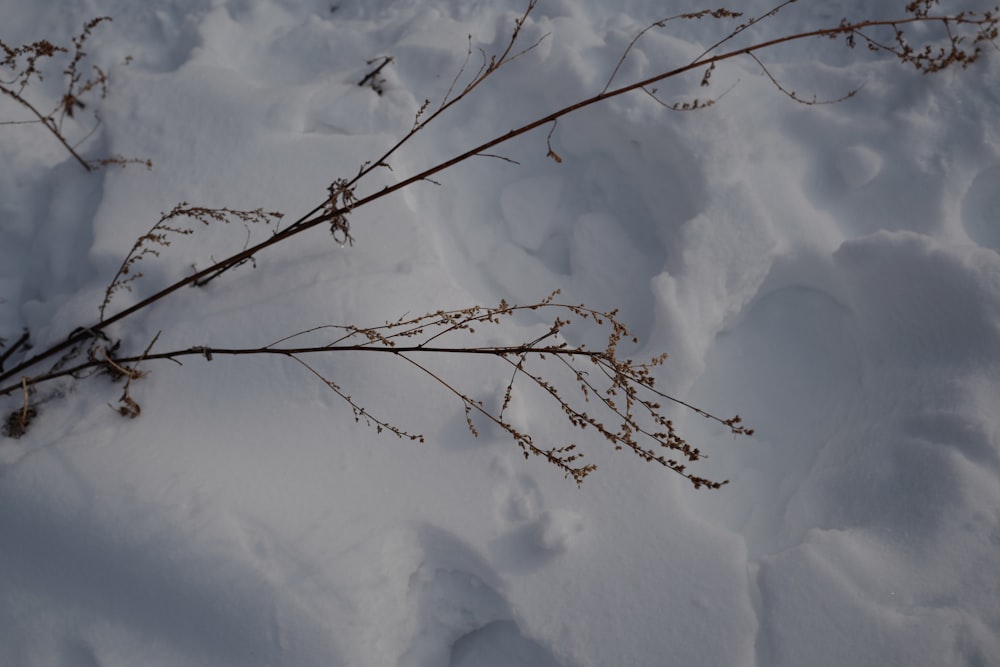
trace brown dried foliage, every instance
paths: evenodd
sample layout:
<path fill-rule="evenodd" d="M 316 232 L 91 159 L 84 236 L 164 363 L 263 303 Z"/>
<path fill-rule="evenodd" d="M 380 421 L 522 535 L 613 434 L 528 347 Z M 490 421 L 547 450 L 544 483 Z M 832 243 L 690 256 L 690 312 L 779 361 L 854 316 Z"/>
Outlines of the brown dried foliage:
<path fill-rule="evenodd" d="M 130 393 L 131 382 L 146 376 L 149 371 L 139 371 L 138 366 L 149 354 L 159 337 L 158 332 L 147 346 L 143 353 L 137 359 L 126 362 L 118 360 L 105 348 L 101 348 L 104 364 L 103 370 L 115 381 L 125 378 L 125 381 L 118 407 L 110 406 L 122 416 L 134 419 L 141 414 L 141 407 L 133 398 Z"/>
<path fill-rule="evenodd" d="M 937 16 L 931 12 L 939 6 L 939 0 L 916 0 L 906 5 L 906 11 L 912 16 L 909 20 L 880 22 L 874 26 L 853 26 L 844 18 L 838 30 L 831 37 L 843 36 L 848 47 L 853 48 L 859 43 L 863 44 L 871 51 L 888 53 L 925 74 L 935 73 L 956 66 L 965 69 L 979 59 L 986 44 L 994 45 L 998 37 L 998 21 L 1000 17 L 1000 5 L 984 12 L 963 11 L 953 15 Z M 931 41 L 926 37 L 921 38 L 922 44 L 914 45 L 905 30 L 914 23 L 936 25 L 940 32 L 938 41 Z M 887 35 L 874 34 L 872 27 L 878 27 L 889 31 Z"/>
<path fill-rule="evenodd" d="M 577 441 L 550 447 L 540 444 L 532 434 L 516 426 L 506 413 L 515 393 L 533 386 L 574 427 L 600 435 L 614 450 L 628 450 L 646 461 L 656 463 L 688 479 L 697 488 L 719 488 L 728 481 L 712 481 L 688 469 L 706 456 L 682 437 L 663 407 L 670 402 L 727 427 L 735 435 L 753 435 L 738 416 L 723 419 L 657 389 L 654 370 L 666 361 L 666 353 L 642 363 L 618 353 L 622 343 L 638 343 L 614 312 L 601 312 L 582 305 L 555 302 L 558 290 L 536 304 L 512 305 L 503 301 L 495 307 L 474 306 L 455 310 L 440 310 L 375 326 L 325 325 L 302 331 L 257 348 L 222 348 L 201 345 L 151 354 L 152 342 L 143 354 L 133 357 L 115 356 L 116 347 L 97 346 L 86 361 L 45 377 L 32 378 L 32 383 L 99 369 L 116 379 L 127 378 L 119 410 L 124 416 L 138 416 L 138 406 L 127 393 L 131 381 L 145 375 L 136 370 L 138 362 L 198 356 L 210 361 L 219 356 L 276 355 L 296 360 L 350 406 L 356 421 L 406 439 L 423 442 L 424 437 L 375 414 L 305 358 L 340 353 L 389 354 L 406 362 L 458 399 L 471 434 L 480 436 L 472 417 L 477 414 L 507 434 L 527 457 L 541 456 L 579 483 L 597 467 L 584 462 L 584 451 Z M 464 391 L 427 360 L 443 355 L 492 358 L 510 371 L 501 405 L 492 408 Z M 468 339 L 510 323 L 515 313 L 538 311 L 550 322 L 546 334 L 507 346 L 472 345 Z M 607 331 L 606 344 L 598 350 L 566 341 L 584 326 Z M 313 338 L 327 331 L 336 332 L 332 338 L 319 344 L 293 346 L 295 339 Z"/>
<path fill-rule="evenodd" d="M 33 388 L 30 388 L 26 378 L 22 378 L 21 386 L 23 393 L 23 402 L 21 408 L 11 411 L 3 422 L 2 433 L 7 437 L 17 439 L 21 437 L 26 433 L 30 423 L 34 420 L 37 415 L 37 407 L 31 403 L 30 397 L 33 392 Z"/>
<path fill-rule="evenodd" d="M 100 67 L 93 65 L 88 76 L 82 67 L 87 54 L 84 48 L 94 29 L 102 23 L 111 21 L 110 17 L 103 16 L 88 21 L 78 35 L 72 38 L 72 49 L 44 40 L 18 46 L 10 46 L 0 37 L 0 48 L 5 56 L 0 61 L 0 71 L 9 71 L 9 79 L 0 78 L 0 93 L 12 99 L 28 111 L 33 118 L 25 121 L 0 121 L 0 125 L 31 124 L 38 123 L 44 126 L 64 147 L 81 166 L 88 171 L 111 165 L 143 164 L 149 169 L 153 166 L 150 160 L 113 156 L 87 161 L 77 151 L 77 147 L 97 130 L 102 121 L 97 111 L 93 112 L 93 126 L 74 144 L 64 134 L 63 125 L 66 118 L 75 119 L 77 112 L 87 109 L 92 95 L 102 100 L 107 96 L 108 76 Z M 39 103 L 28 98 L 27 91 L 33 81 L 44 81 L 50 63 L 61 57 L 69 58 L 61 73 L 67 86 L 57 103 L 47 112 L 40 110 Z"/>
<path fill-rule="evenodd" d="M 378 168 L 390 168 L 389 159 L 432 121 L 474 91 L 502 67 L 536 47 L 540 40 L 519 50 L 517 41 L 536 0 L 529 1 L 526 11 L 515 20 L 509 41 L 500 52 L 490 55 L 484 52 L 477 72 L 466 75 L 473 53 L 471 35 L 466 57 L 441 101 L 434 107 L 427 99 L 417 109 L 411 130 L 376 159 L 364 162 L 353 177 L 332 180 L 321 204 L 269 238 L 178 281 L 136 304 L 105 318 L 105 310 L 117 290 L 131 288 L 138 261 L 169 244 L 170 234 L 190 234 L 193 230 L 170 222 L 183 215 L 206 223 L 235 219 L 253 223 L 274 213 L 178 206 L 138 239 L 109 286 L 96 325 L 78 328 L 66 339 L 0 373 L 0 395 L 23 389 L 23 404 L 6 419 L 5 432 L 21 434 L 37 412 L 28 395 L 39 383 L 101 371 L 116 379 L 126 378 L 118 412 L 134 418 L 141 410 L 129 393 L 130 383 L 146 374 L 136 369 L 141 361 L 199 356 L 210 362 L 217 355 L 280 355 L 300 363 L 350 406 L 356 420 L 413 441 L 423 438 L 373 414 L 312 362 L 312 356 L 339 353 L 388 354 L 401 359 L 457 398 L 471 433 L 478 437 L 477 416 L 496 426 L 519 446 L 526 457 L 541 456 L 579 483 L 594 470 L 577 441 L 549 447 L 515 424 L 507 413 L 516 392 L 531 391 L 547 399 L 573 427 L 599 435 L 614 450 L 625 450 L 687 478 L 696 487 L 717 488 L 726 482 L 709 480 L 688 469 L 705 455 L 679 435 L 664 406 L 670 402 L 720 423 L 736 435 L 751 435 L 738 416 L 723 419 L 667 394 L 654 385 L 655 369 L 666 361 L 665 354 L 641 363 L 618 353 L 623 342 L 634 340 L 615 312 L 601 313 L 585 306 L 554 302 L 556 293 L 535 304 L 444 310 L 373 326 L 329 325 L 300 332 L 259 348 L 236 349 L 201 346 L 151 354 L 152 342 L 139 356 L 117 356 L 118 343 L 111 345 L 103 331 L 109 326 L 159 301 L 186 285 L 202 285 L 234 267 L 252 260 L 257 252 L 318 225 L 327 224 L 338 243 L 352 243 L 348 216 L 360 207 L 433 176 L 475 156 L 501 157 L 487 151 L 542 126 L 552 125 L 546 139 L 547 155 L 557 163 L 564 159 L 552 148 L 552 134 L 559 119 L 583 108 L 635 91 L 644 92 L 666 107 L 678 110 L 700 109 L 714 104 L 720 96 L 676 102 L 663 101 L 654 84 L 692 72 L 701 72 L 700 86 L 707 89 L 720 62 L 749 56 L 781 93 L 802 104 L 821 104 L 782 85 L 756 54 L 781 43 L 820 37 L 844 40 L 849 48 L 862 42 L 870 51 L 889 54 L 927 74 L 976 62 L 984 46 L 996 42 L 999 10 L 935 15 L 939 0 L 917 0 L 906 5 L 906 16 L 897 20 L 850 22 L 737 46 L 728 44 L 797 0 L 785 0 L 767 12 L 739 24 L 692 61 L 616 89 L 610 87 L 635 44 L 646 32 L 677 20 L 736 19 L 742 15 L 724 8 L 676 15 L 650 25 L 631 40 L 601 93 L 553 112 L 365 197 L 355 194 L 359 181 Z M 6 56 L 0 65 L 18 73 L 12 81 L 0 82 L 4 93 L 25 105 L 86 166 L 60 133 L 60 122 L 86 106 L 80 97 L 106 88 L 106 78 L 100 70 L 86 81 L 78 74 L 86 38 L 103 19 L 95 19 L 73 43 L 75 52 L 64 74 L 69 80 L 68 92 L 51 114 L 39 114 L 22 95 L 29 81 L 43 76 L 39 63 L 70 51 L 43 41 L 13 49 L 0 42 Z M 491 407 L 467 393 L 430 362 L 437 355 L 475 355 L 496 360 L 509 374 L 500 407 Z M 550 325 L 546 334 L 510 346 L 481 346 L 456 338 L 475 335 L 482 327 L 498 327 L 524 309 L 544 312 Z M 600 350 L 570 343 L 572 326 L 604 327 L 608 340 Z M 296 339 L 336 330 L 334 338 L 317 345 L 291 345 Z M 53 357 L 59 359 L 48 372 L 30 377 L 22 373 Z M 923 26 L 921 42 L 910 42 L 909 27 Z M 376 80 L 387 59 L 359 84 Z M 86 346 L 87 360 L 69 366 Z M 123 164 L 129 161 L 111 157 L 106 163 Z"/>
<path fill-rule="evenodd" d="M 132 283 L 144 275 L 138 270 L 138 264 L 148 256 L 159 257 L 161 249 L 171 246 L 171 235 L 192 235 L 195 231 L 194 227 L 181 225 L 174 221 L 187 220 L 201 222 L 205 227 L 213 223 L 228 223 L 238 221 L 247 224 L 269 224 L 283 217 L 280 212 L 266 212 L 260 208 L 252 210 L 236 210 L 228 208 L 209 208 L 190 205 L 186 202 L 181 202 L 168 212 L 162 213 L 159 220 L 144 234 L 137 239 L 106 289 L 104 299 L 99 307 L 100 321 L 105 321 L 105 312 L 115 294 L 121 290 L 132 291 Z M 220 274 L 216 273 L 204 277 L 193 284 L 202 286 Z M 246 261 L 252 261 L 251 255 Z"/>
<path fill-rule="evenodd" d="M 388 65 L 394 62 L 394 58 L 390 56 L 382 56 L 366 61 L 366 65 L 373 66 L 373 69 L 366 73 L 364 77 L 358 82 L 358 86 L 364 87 L 366 85 L 380 96 L 384 94 L 386 80 L 381 75 L 381 71 Z"/>
<path fill-rule="evenodd" d="M 933 14 L 940 6 L 940 0 L 914 0 L 905 6 L 906 17 L 896 20 L 853 21 L 844 17 L 837 26 L 770 40 L 718 54 L 720 48 L 762 22 L 775 16 L 798 0 L 785 0 L 773 8 L 740 24 L 727 35 L 709 47 L 688 65 L 616 91 L 609 90 L 621 67 L 636 44 L 647 32 L 657 28 L 665 28 L 671 21 L 697 19 L 709 16 L 718 19 L 740 18 L 743 14 L 724 9 L 710 10 L 676 15 L 650 24 L 631 40 L 614 69 L 599 97 L 614 95 L 633 89 L 640 90 L 666 108 L 679 111 L 699 110 L 713 105 L 719 98 L 666 102 L 650 84 L 690 70 L 705 67 L 700 86 L 707 87 L 718 63 L 742 55 L 750 57 L 778 90 L 795 102 L 805 105 L 832 104 L 851 98 L 860 91 L 860 85 L 835 98 L 820 100 L 815 94 L 804 97 L 781 83 L 764 64 L 756 52 L 784 42 L 812 37 L 843 38 L 850 49 L 862 42 L 871 51 L 888 53 L 926 74 L 935 73 L 956 66 L 966 68 L 979 59 L 986 44 L 997 45 L 1000 6 L 984 12 L 964 11 L 952 14 Z M 912 40 L 905 29 L 916 25 L 939 30 L 937 35 L 921 35 L 918 41 Z"/>

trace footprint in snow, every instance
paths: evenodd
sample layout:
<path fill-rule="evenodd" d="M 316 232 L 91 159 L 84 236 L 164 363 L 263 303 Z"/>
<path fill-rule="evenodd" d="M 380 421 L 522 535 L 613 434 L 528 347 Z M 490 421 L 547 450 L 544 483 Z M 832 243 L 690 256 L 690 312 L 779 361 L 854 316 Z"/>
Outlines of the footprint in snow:
<path fill-rule="evenodd" d="M 427 523 L 413 522 L 391 529 L 366 543 L 342 559 L 342 563 L 358 573 L 354 591 L 357 598 L 358 629 L 364 631 L 357 638 L 360 652 L 372 664 L 390 664 L 402 667 L 426 667 L 510 664 L 510 660 L 520 660 L 539 667 L 556 667 L 560 664 L 545 645 L 525 636 L 516 622 L 510 604 L 503 594 L 503 584 L 491 566 L 475 550 L 447 531 Z"/>
<path fill-rule="evenodd" d="M 585 526 L 583 517 L 575 512 L 557 509 L 543 509 L 544 504 L 541 492 L 536 482 L 527 475 L 514 473 L 510 459 L 498 457 L 494 462 L 493 471 L 497 481 L 494 492 L 497 522 L 502 532 L 491 544 L 491 552 L 495 559 L 506 571 L 520 573 L 533 571 L 573 547 L 583 534 Z"/>

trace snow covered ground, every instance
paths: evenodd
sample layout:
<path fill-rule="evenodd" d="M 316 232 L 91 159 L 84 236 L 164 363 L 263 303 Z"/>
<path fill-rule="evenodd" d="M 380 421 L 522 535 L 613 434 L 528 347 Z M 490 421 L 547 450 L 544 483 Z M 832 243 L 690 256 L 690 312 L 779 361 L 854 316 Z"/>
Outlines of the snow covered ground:
<path fill-rule="evenodd" d="M 562 163 L 547 158 L 546 128 L 495 149 L 509 161 L 479 157 L 352 215 L 353 246 L 340 247 L 322 227 L 280 244 L 201 290 L 185 290 L 111 329 L 135 353 L 161 330 L 158 347 L 255 346 L 322 323 L 372 324 L 440 308 L 537 300 L 559 287 L 566 300 L 619 311 L 642 341 L 636 356 L 670 355 L 657 385 L 718 415 L 742 414 L 757 435 L 738 440 L 697 416 L 677 414 L 687 437 L 710 454 L 697 472 L 732 483 L 710 492 L 628 454 L 588 450 L 599 469 L 580 487 L 492 430 L 472 438 L 460 403 L 394 361 L 343 356 L 315 362 L 364 405 L 427 439 L 418 445 L 357 425 L 348 407 L 296 363 L 259 357 L 157 363 L 132 389 L 143 415 L 123 420 L 110 409 L 122 388 L 94 377 L 45 403 L 27 436 L 0 440 L 0 664 L 81 667 L 124 665 L 613 666 L 991 665 L 1000 658 L 1000 61 L 993 49 L 970 69 L 925 76 L 890 60 L 824 40 L 791 44 L 760 54 L 773 74 L 804 96 L 837 97 L 863 83 L 857 96 L 835 105 L 802 107 L 778 91 L 751 60 L 729 62 L 712 76 L 717 105 L 695 113 L 669 112 L 639 92 L 561 119 L 550 140 Z M 151 159 L 154 166 L 86 172 L 40 126 L 0 125 L 0 334 L 10 344 L 28 327 L 37 350 L 94 321 L 106 287 L 136 238 L 176 203 L 283 211 L 293 219 L 321 202 L 332 179 L 352 175 L 409 129 L 422 99 L 441 100 L 467 53 L 502 48 L 524 3 L 513 0 L 92 0 L 76 3 L 0 1 L 0 38 L 12 45 L 44 38 L 66 44 L 92 16 L 114 17 L 94 31 L 87 52 L 111 77 L 100 130 L 80 147 L 88 159 L 114 153 Z M 603 88 L 630 39 L 655 19 L 700 6 L 692 2 L 541 0 L 523 28 L 525 44 L 546 38 L 431 126 L 358 191 L 366 194 Z M 234 225 L 203 228 L 145 261 L 133 292 L 116 294 L 113 311 L 271 232 Z M 615 80 L 621 84 L 685 63 L 726 33 L 724 25 L 704 18 L 649 33 L 634 46 Z M 903 2 L 800 0 L 759 29 L 770 36 L 903 9 Z M 553 444 L 579 435 L 557 413 L 525 398 L 512 406 L 520 423 Z M 502 392 L 506 377 L 461 359 L 439 365 L 456 384 L 485 401 Z M 380 56 L 392 56 L 382 94 L 357 84 Z M 662 87 L 664 96 L 703 95 L 696 77 Z M 769 2 L 744 0 L 730 8 L 760 14 Z M 21 119 L 24 112 L 2 99 L 0 120 Z M 46 79 L 38 94 L 54 94 L 58 81 Z"/>

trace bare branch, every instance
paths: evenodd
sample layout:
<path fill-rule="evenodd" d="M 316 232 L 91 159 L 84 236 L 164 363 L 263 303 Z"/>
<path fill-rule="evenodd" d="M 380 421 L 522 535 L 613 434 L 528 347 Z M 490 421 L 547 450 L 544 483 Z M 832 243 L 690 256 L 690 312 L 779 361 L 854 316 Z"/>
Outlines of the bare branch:
<path fill-rule="evenodd" d="M 152 354 L 152 343 L 138 356 L 117 356 L 118 342 L 111 344 L 103 330 L 188 285 L 200 285 L 252 259 L 260 251 L 323 223 L 340 243 L 351 243 L 349 215 L 359 208 L 413 184 L 424 181 L 472 157 L 485 156 L 513 161 L 490 152 L 494 147 L 548 124 L 547 156 L 561 162 L 550 142 L 559 118 L 629 92 L 643 92 L 668 107 L 682 110 L 702 108 L 715 100 L 668 104 L 656 97 L 656 83 L 692 72 L 702 72 L 701 85 L 707 87 L 718 63 L 749 55 L 780 91 L 799 103 L 812 104 L 780 84 L 756 54 L 780 44 L 813 38 L 844 39 L 849 48 L 860 42 L 872 51 L 889 54 L 927 74 L 957 65 L 964 68 L 977 60 L 984 44 L 997 40 L 999 11 L 933 16 L 934 0 L 917 0 L 907 5 L 908 16 L 892 20 L 849 22 L 761 41 L 722 52 L 721 47 L 796 0 L 787 0 L 766 13 L 740 25 L 691 62 L 612 90 L 611 85 L 634 45 L 649 30 L 676 19 L 731 18 L 739 14 L 722 9 L 678 15 L 649 26 L 630 42 L 601 93 L 557 110 L 367 196 L 356 195 L 358 182 L 377 168 L 389 166 L 388 159 L 409 140 L 502 67 L 535 48 L 544 37 L 518 51 L 518 39 L 536 0 L 530 0 L 501 52 L 487 56 L 469 82 L 462 86 L 472 47 L 438 107 L 431 112 L 427 101 L 417 111 L 412 128 L 379 158 L 362 164 L 355 176 L 332 181 L 324 201 L 289 226 L 265 239 L 172 284 L 107 318 L 104 313 L 116 290 L 131 288 L 137 262 L 168 244 L 168 234 L 190 234 L 193 230 L 167 223 L 179 214 L 208 222 L 268 216 L 260 210 L 201 209 L 183 204 L 166 214 L 134 245 L 108 287 L 97 324 L 76 328 L 66 339 L 0 372 L 0 394 L 23 393 L 22 405 L 5 423 L 5 431 L 22 433 L 35 412 L 29 396 L 37 385 L 55 379 L 102 371 L 126 378 L 121 410 L 130 417 L 138 414 L 138 406 L 128 394 L 129 383 L 144 374 L 136 369 L 139 362 L 200 356 L 209 361 L 220 355 L 281 355 L 302 364 L 352 407 L 356 419 L 406 438 L 421 438 L 373 415 L 304 359 L 309 355 L 340 353 L 380 353 L 402 358 L 459 399 L 471 432 L 477 433 L 471 416 L 479 413 L 510 435 L 527 456 L 542 456 L 579 482 L 595 468 L 579 462 L 583 454 L 575 443 L 553 448 L 543 447 L 504 417 L 515 392 L 531 385 L 554 402 L 572 426 L 597 432 L 616 449 L 627 448 L 645 460 L 661 464 L 699 486 L 717 487 L 722 485 L 689 472 L 686 466 L 705 457 L 685 441 L 662 411 L 658 398 L 667 400 L 726 426 L 734 434 L 751 435 L 738 416 L 723 419 L 654 388 L 654 369 L 665 361 L 665 354 L 641 364 L 619 355 L 619 344 L 633 339 L 614 311 L 607 313 L 554 301 L 555 294 L 527 307 L 506 304 L 435 312 L 370 327 L 328 325 L 299 332 L 258 348 L 217 348 L 200 345 Z M 71 85 L 53 113 L 40 112 L 22 97 L 27 84 L 44 76 L 38 62 L 69 50 L 43 41 L 14 49 L 0 42 L 5 57 L 0 65 L 16 71 L 14 80 L 0 82 L 0 91 L 23 104 L 88 170 L 92 165 L 75 154 L 61 132 L 61 122 L 86 106 L 80 97 L 91 91 L 104 92 L 106 77 L 100 69 L 86 82 L 79 72 L 86 36 L 103 19 L 96 19 L 73 42 L 76 51 L 64 73 Z M 475 356 L 498 360 L 507 379 L 502 403 L 497 410 L 471 397 L 424 362 L 436 354 Z M 476 334 L 478 327 L 497 326 L 524 308 L 553 315 L 546 334 L 509 346 L 476 346 L 463 337 Z M 606 347 L 595 350 L 568 344 L 563 333 L 573 322 L 583 322 L 609 330 Z M 938 40 L 915 46 L 904 31 L 915 25 L 938 27 Z M 333 340 L 319 345 L 289 345 L 293 340 L 330 330 Z M 59 359 L 47 372 L 28 377 L 25 372 L 52 358 Z M 577 393 L 567 393 L 563 384 L 568 374 Z M 112 157 L 103 163 L 123 164 L 130 161 Z M 70 366 L 85 348 L 88 358 Z M 588 405 L 602 412 L 587 412 Z"/>
<path fill-rule="evenodd" d="M 572 426 L 595 431 L 616 449 L 629 449 L 646 461 L 655 462 L 687 478 L 697 487 L 717 488 L 726 482 L 716 482 L 688 472 L 686 466 L 705 457 L 688 444 L 663 414 L 657 398 L 665 398 L 730 427 L 734 434 L 750 435 L 752 431 L 738 426 L 739 418 L 722 419 L 655 389 L 653 369 L 665 362 L 665 354 L 641 364 L 620 356 L 617 349 L 622 341 L 637 342 L 614 312 L 602 312 L 579 305 L 555 302 L 556 292 L 535 303 L 515 306 L 504 301 L 493 307 L 472 306 L 448 311 L 441 310 L 369 327 L 331 324 L 300 331 L 258 348 L 225 348 L 200 345 L 152 354 L 152 343 L 138 356 L 118 356 L 113 353 L 117 346 L 97 345 L 98 352 L 79 364 L 22 380 L 19 386 L 30 387 L 60 377 L 76 377 L 89 370 L 103 370 L 115 379 L 126 378 L 118 412 L 128 417 L 138 416 L 140 408 L 128 393 L 132 381 L 146 374 L 137 368 L 142 361 L 169 360 L 176 362 L 185 357 L 198 356 L 210 361 L 221 356 L 277 356 L 291 358 L 311 372 L 351 407 L 356 420 L 411 440 L 422 440 L 422 436 L 375 416 L 338 383 L 326 377 L 305 357 L 338 353 L 376 353 L 402 359 L 459 399 L 471 433 L 479 435 L 471 416 L 478 413 L 508 434 L 527 456 L 541 456 L 579 483 L 596 467 L 581 462 L 585 452 L 575 442 L 556 447 L 540 447 L 530 432 L 516 426 L 505 416 L 520 378 L 542 391 Z M 494 359 L 513 368 L 500 406 L 485 406 L 429 366 L 424 360 L 443 355 Z M 484 327 L 497 328 L 511 324 L 514 313 L 537 310 L 551 322 L 545 332 L 511 345 L 476 345 L 469 341 Z M 566 343 L 563 339 L 566 331 L 576 323 L 605 329 L 608 343 L 600 350 Z M 333 341 L 316 344 L 288 345 L 293 339 L 319 335 L 328 330 L 341 332 Z M 567 369 L 577 389 L 571 392 L 559 374 Z M 594 363 L 601 372 L 590 378 L 581 362 Z M 602 408 L 602 412 L 588 412 L 587 405 Z M 677 453 L 673 458 L 660 452 L 661 448 Z"/>
<path fill-rule="evenodd" d="M 785 95 L 797 103 L 807 106 L 833 104 L 842 102 L 855 96 L 864 87 L 864 83 L 850 90 L 845 94 L 837 98 L 823 100 L 819 100 L 815 94 L 809 99 L 804 99 L 800 97 L 792 90 L 786 88 L 777 80 L 759 58 L 756 54 L 752 53 L 746 54 L 755 61 L 762 71 L 776 88 Z"/>
<path fill-rule="evenodd" d="M 665 28 L 668 23 L 677 20 L 695 20 L 710 16 L 717 19 L 728 18 L 737 18 L 743 15 L 739 12 L 734 12 L 722 8 L 714 10 L 703 10 L 695 12 L 684 13 L 665 18 L 650 24 L 634 36 L 625 49 L 613 70 L 607 82 L 602 90 L 602 94 L 607 93 L 618 73 L 635 44 L 648 32 L 655 28 Z M 722 44 L 725 40 L 714 45 L 717 47 Z M 698 57 L 703 57 L 708 51 Z M 735 31 L 730 37 L 735 36 Z M 738 27 L 737 31 L 742 30 Z"/>
<path fill-rule="evenodd" d="M 342 205 L 331 210 L 329 199 L 304 215 L 288 227 L 264 241 L 176 282 L 134 305 L 106 318 L 91 328 L 102 329 L 135 313 L 164 298 L 183 287 L 242 262 L 264 249 L 321 224 L 334 222 L 336 218 L 419 182 L 431 181 L 433 176 L 503 143 L 543 126 L 555 123 L 559 118 L 620 95 L 649 88 L 657 82 L 785 43 L 817 38 L 851 37 L 869 29 L 888 27 L 894 29 L 913 24 L 948 24 L 950 28 L 963 27 L 973 32 L 971 39 L 964 42 L 976 45 L 995 41 L 997 33 L 998 10 L 979 14 L 967 12 L 952 16 L 915 15 L 895 20 L 843 22 L 835 26 L 787 35 L 699 59 L 640 81 L 604 92 L 560 109 L 534 121 L 512 130 L 452 158 L 367 196 L 353 200 L 349 207 Z M 0 373 L 0 383 L 20 376 L 21 372 L 71 348 L 81 340 L 72 334 L 68 339 L 27 359 L 8 371 Z M 386 160 L 431 119 L 425 119 L 378 159 L 370 163 L 346 184 L 352 189 L 359 179 L 376 167 L 384 165 Z M 734 35 L 789 4 L 790 0 L 770 12 L 742 26 L 708 50 L 706 54 L 731 39 Z M 974 60 L 978 51 L 964 51 L 965 56 L 952 58 L 949 62 L 966 64 Z M 914 59 L 912 49 L 900 52 L 907 63 Z M 534 5 L 533 1 L 517 24 L 516 33 Z M 434 116 L 459 100 L 460 96 L 448 101 Z M 497 58 L 494 62 L 498 68 L 504 62 Z"/>
<path fill-rule="evenodd" d="M 72 157 L 88 172 L 110 164 L 124 165 L 134 162 L 151 165 L 150 161 L 117 157 L 87 161 L 77 151 L 78 146 L 93 134 L 101 124 L 101 118 L 95 109 L 93 113 L 94 124 L 82 138 L 72 143 L 63 132 L 63 124 L 66 118 L 76 118 L 76 113 L 87 108 L 91 103 L 88 98 L 92 92 L 101 100 L 107 95 L 108 76 L 101 68 L 93 65 L 91 75 L 86 79 L 80 68 L 86 56 L 84 47 L 92 32 L 99 24 L 112 20 L 106 16 L 92 19 L 85 24 L 80 34 L 72 38 L 73 51 L 45 40 L 13 47 L 0 40 L 0 48 L 5 56 L 0 61 L 0 70 L 6 69 L 11 71 L 11 79 L 0 79 L 0 93 L 12 99 L 29 112 L 35 120 L 23 121 L 5 121 L 0 124 L 14 124 L 37 123 L 43 125 L 63 146 Z M 69 62 L 61 72 L 66 82 L 66 88 L 55 107 L 47 113 L 39 109 L 37 104 L 28 99 L 26 92 L 31 82 L 45 80 L 45 63 L 61 56 L 71 57 Z"/>

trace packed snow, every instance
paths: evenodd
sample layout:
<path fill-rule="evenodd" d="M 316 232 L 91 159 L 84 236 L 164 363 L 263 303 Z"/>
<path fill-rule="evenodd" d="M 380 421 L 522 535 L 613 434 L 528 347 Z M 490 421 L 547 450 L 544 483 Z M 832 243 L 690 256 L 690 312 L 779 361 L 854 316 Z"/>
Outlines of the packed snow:
<path fill-rule="evenodd" d="M 674 415 L 687 438 L 710 455 L 695 472 L 730 484 L 710 491 L 575 429 L 533 393 L 514 395 L 509 418 L 544 442 L 579 441 L 598 468 L 580 487 L 542 459 L 528 459 L 499 428 L 469 431 L 460 401 L 399 360 L 335 354 L 312 362 L 363 406 L 426 440 L 413 443 L 356 423 L 350 407 L 298 363 L 262 356 L 150 362 L 129 390 L 143 410 L 135 420 L 114 412 L 122 387 L 99 377 L 55 385 L 24 437 L 0 439 L 0 664 L 39 667 L 323 665 L 492 667 L 990 665 L 1000 660 L 1000 58 L 991 44 L 974 66 L 929 75 L 837 39 L 787 43 L 758 55 L 782 86 L 807 99 L 856 95 L 834 104 L 806 106 L 789 99 L 751 59 L 727 61 L 702 89 L 699 72 L 663 85 L 657 94 L 671 101 L 715 97 L 711 108 L 677 113 L 638 91 L 585 109 L 351 214 L 352 244 L 342 245 L 322 226 L 283 242 L 200 289 L 184 289 L 107 331 L 134 355 L 159 332 L 156 349 L 259 346 L 325 323 L 371 325 L 444 308 L 538 301 L 557 288 L 563 301 L 619 312 L 641 341 L 629 356 L 669 355 L 656 386 L 718 415 L 740 414 L 756 435 L 737 439 L 716 423 L 679 409 Z M 10 347 L 26 328 L 37 351 L 96 321 L 106 288 L 137 239 L 176 204 L 283 211 L 291 221 L 323 201 L 332 179 L 350 177 L 408 131 L 423 100 L 441 101 L 472 50 L 463 77 L 504 47 L 526 3 L 518 0 L 89 0 L 77 3 L 0 1 L 0 39 L 11 46 L 46 39 L 67 45 L 91 17 L 111 16 L 87 41 L 87 60 L 109 74 L 108 92 L 63 125 L 67 137 L 83 139 L 97 110 L 102 124 L 77 147 L 88 160 L 115 154 L 153 161 L 87 172 L 39 125 L 0 124 L 0 334 Z M 539 0 L 518 37 L 529 49 L 425 129 L 359 186 L 366 195 L 604 88 L 624 53 L 615 86 L 687 63 L 734 28 L 732 20 L 674 21 L 630 41 L 653 21 L 701 6 L 694 2 Z M 205 226 L 142 260 L 142 277 L 113 296 L 112 313 L 273 233 L 271 226 Z M 801 0 L 742 37 L 757 40 L 861 18 L 903 15 L 905 2 Z M 434 367 L 477 400 L 500 402 L 510 372 L 456 357 Z M 540 315 L 520 318 L 486 343 L 529 340 L 546 327 Z M 62 85 L 58 70 L 26 92 L 54 105 Z M 772 6 L 766 0 L 743 0 L 729 8 L 759 16 Z M 4 97 L 0 121 L 25 120 L 25 110 Z M 358 82 L 386 56 L 378 90 Z M 22 406 L 18 392 L 1 399 L 4 415 Z M 986 2 L 952 0 L 947 8 L 988 9 Z"/>

